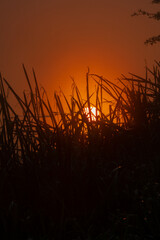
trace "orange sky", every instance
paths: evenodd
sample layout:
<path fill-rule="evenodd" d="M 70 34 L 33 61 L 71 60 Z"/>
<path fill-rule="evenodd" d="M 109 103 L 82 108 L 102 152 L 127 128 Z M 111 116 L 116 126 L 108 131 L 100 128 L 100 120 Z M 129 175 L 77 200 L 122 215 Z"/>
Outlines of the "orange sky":
<path fill-rule="evenodd" d="M 144 46 L 145 39 L 153 35 L 159 34 L 159 22 L 142 17 L 131 17 L 132 13 L 140 8 L 147 10 L 153 10 L 160 9 L 160 5 L 152 5 L 150 0 L 116 0 L 112 1 L 108 0 L 27 0 L 0 0 L 0 7 L 1 11 L 0 18 L 0 70 L 19 93 L 26 87 L 26 83 L 21 64 L 24 63 L 29 73 L 31 73 L 31 68 L 34 67 L 40 83 L 47 91 L 51 99 L 55 90 L 59 90 L 59 86 L 68 96 L 71 92 L 71 81 L 70 76 L 74 77 L 82 92 L 85 87 L 85 74 L 89 66 L 91 73 L 96 73 L 105 77 L 113 81 L 123 73 L 127 75 L 128 72 L 143 74 L 146 59 L 149 66 L 152 66 L 154 59 L 159 60 L 160 44 L 153 46 Z"/>

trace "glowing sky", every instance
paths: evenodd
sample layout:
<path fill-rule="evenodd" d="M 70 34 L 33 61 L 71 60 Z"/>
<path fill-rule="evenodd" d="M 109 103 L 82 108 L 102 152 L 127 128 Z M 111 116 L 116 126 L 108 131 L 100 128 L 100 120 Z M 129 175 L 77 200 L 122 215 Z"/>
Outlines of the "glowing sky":
<path fill-rule="evenodd" d="M 87 67 L 90 67 L 90 71 L 105 76 L 111 80 L 115 79 L 121 75 L 121 73 L 126 74 L 129 72 L 138 73 L 143 73 L 146 59 L 148 65 L 152 64 L 154 59 L 159 60 L 160 45 L 150 46 L 144 46 L 145 39 L 153 35 L 159 34 L 159 22 L 142 17 L 131 17 L 132 13 L 141 8 L 145 10 L 154 10 L 160 7 L 160 5 L 153 6 L 150 0 L 58 0 L 0 0 L 0 7 L 1 11 L 0 18 L 0 71 L 18 91 L 22 90 L 26 87 L 25 80 L 21 64 L 24 63 L 29 73 L 31 73 L 31 68 L 34 67 L 41 85 L 45 87 L 51 97 L 54 91 L 59 89 L 60 86 L 68 95 L 71 91 L 71 83 L 70 76 L 74 77 L 80 89 L 83 89 Z"/>

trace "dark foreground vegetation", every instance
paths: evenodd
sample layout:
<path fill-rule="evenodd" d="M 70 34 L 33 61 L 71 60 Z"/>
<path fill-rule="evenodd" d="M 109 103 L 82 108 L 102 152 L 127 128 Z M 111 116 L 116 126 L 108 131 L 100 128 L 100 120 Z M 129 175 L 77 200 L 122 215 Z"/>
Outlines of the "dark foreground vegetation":
<path fill-rule="evenodd" d="M 62 93 L 61 99 L 58 94 L 54 94 L 56 109 L 52 109 L 45 91 L 39 89 L 34 71 L 33 70 L 34 84 L 29 79 L 23 66 L 30 90 L 29 94 L 23 93 L 23 98 L 19 97 L 4 78 L 0 77 L 0 238 L 4 239 L 81 240 L 103 240 L 160 239 L 160 70 L 160 65 L 157 61 L 152 70 L 146 68 L 146 74 L 145 78 L 130 74 L 130 78 L 123 76 L 117 85 L 98 75 L 86 73 L 86 102 L 82 98 L 74 81 L 73 84 L 73 93 L 69 101 Z M 92 113 L 87 117 L 84 112 L 85 106 L 90 109 L 92 98 L 89 92 L 89 83 L 92 78 L 97 84 L 97 88 L 94 106 L 98 109 L 96 120 L 90 121 Z M 18 102 L 22 114 L 17 114 L 10 103 L 6 94 L 8 89 Z M 62 97 L 66 103 L 68 110 L 63 110 Z M 108 114 L 105 106 L 108 100 Z"/>

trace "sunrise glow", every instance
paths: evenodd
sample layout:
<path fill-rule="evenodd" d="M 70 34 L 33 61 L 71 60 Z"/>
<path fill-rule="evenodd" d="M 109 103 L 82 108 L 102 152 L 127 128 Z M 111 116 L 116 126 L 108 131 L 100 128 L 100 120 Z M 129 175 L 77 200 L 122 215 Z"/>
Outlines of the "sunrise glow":
<path fill-rule="evenodd" d="M 89 121 L 93 120 L 91 121 L 96 121 L 96 107 L 90 107 L 91 111 L 91 120 L 89 114 L 89 109 L 90 108 L 86 107 L 84 108 L 84 112 L 89 120 Z M 97 116 L 99 116 L 99 112 L 97 109 Z"/>

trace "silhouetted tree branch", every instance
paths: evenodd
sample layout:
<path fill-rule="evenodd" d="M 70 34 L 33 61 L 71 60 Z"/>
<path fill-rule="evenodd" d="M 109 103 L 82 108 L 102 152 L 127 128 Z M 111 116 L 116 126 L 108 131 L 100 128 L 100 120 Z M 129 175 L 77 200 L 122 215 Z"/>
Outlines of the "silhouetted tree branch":
<path fill-rule="evenodd" d="M 139 15 L 148 16 L 146 17 L 151 18 L 158 21 L 160 20 L 160 12 L 158 11 L 155 13 L 150 13 L 145 11 L 141 9 L 138 10 L 138 11 L 132 14 L 132 16 L 141 16 Z M 149 38 L 144 42 L 146 45 L 151 44 L 149 45 L 157 44 L 155 43 L 160 42 L 160 35 L 156 36 L 154 36 L 150 38 Z M 152 0 L 152 4 L 159 4 L 160 2 L 160 0 Z"/>

